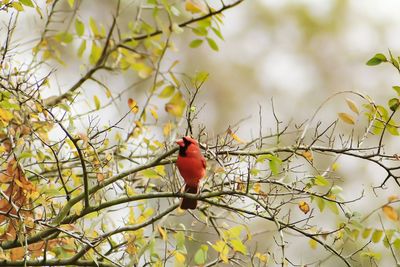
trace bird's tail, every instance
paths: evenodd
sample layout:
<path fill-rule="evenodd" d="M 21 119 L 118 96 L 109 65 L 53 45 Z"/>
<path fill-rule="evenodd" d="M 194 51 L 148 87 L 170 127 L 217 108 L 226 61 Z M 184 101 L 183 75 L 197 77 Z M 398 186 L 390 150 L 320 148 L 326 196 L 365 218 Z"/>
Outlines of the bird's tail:
<path fill-rule="evenodd" d="M 197 206 L 197 200 L 183 197 L 180 206 L 180 208 L 185 210 L 188 209 L 195 209 Z M 198 192 L 198 186 L 190 186 L 186 184 L 184 190 L 185 193 L 197 194 Z"/>

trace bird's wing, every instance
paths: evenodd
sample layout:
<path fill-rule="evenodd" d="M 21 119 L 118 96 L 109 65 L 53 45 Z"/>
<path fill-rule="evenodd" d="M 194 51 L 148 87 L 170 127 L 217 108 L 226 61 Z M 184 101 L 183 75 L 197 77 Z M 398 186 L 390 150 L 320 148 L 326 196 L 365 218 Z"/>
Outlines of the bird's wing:
<path fill-rule="evenodd" d="M 202 165 L 204 168 L 205 170 L 206 168 L 206 161 L 204 157 L 201 158 Z"/>

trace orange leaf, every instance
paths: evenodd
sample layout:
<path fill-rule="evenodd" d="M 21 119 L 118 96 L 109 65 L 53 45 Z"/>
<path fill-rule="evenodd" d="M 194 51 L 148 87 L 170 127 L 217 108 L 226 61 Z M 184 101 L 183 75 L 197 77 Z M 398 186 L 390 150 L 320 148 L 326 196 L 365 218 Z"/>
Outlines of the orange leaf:
<path fill-rule="evenodd" d="M 0 174 L 0 183 L 5 183 L 9 182 L 13 180 L 13 177 L 7 174 L 1 173 Z"/>
<path fill-rule="evenodd" d="M 399 220 L 398 219 L 398 214 L 396 210 L 391 206 L 387 205 L 386 205 L 382 207 L 382 209 L 384 213 L 388 218 L 389 219 L 395 221 Z"/>
<path fill-rule="evenodd" d="M 14 261 L 23 259 L 24 255 L 25 255 L 25 251 L 23 247 L 17 247 L 19 248 L 15 248 L 11 249 L 10 253 L 10 257 L 11 261 Z"/>
<path fill-rule="evenodd" d="M 39 241 L 39 242 L 28 245 L 28 249 L 33 257 L 38 257 L 42 256 L 42 252 L 45 246 L 45 245 L 44 241 Z"/>
<path fill-rule="evenodd" d="M 305 151 L 302 153 L 303 157 L 307 159 L 308 161 L 312 163 L 313 161 L 313 155 L 311 151 L 310 150 L 306 150 L 308 151 Z"/>
<path fill-rule="evenodd" d="M 305 214 L 307 214 L 309 212 L 310 208 L 308 204 L 304 201 L 300 201 L 298 205 L 299 209 Z"/>

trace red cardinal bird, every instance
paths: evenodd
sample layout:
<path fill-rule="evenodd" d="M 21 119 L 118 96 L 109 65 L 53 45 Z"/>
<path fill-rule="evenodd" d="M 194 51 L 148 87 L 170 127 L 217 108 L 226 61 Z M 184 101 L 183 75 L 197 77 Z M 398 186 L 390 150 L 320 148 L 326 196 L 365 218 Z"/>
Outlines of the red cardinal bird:
<path fill-rule="evenodd" d="M 179 171 L 185 182 L 185 186 L 184 191 L 188 193 L 197 194 L 199 189 L 199 183 L 201 179 L 205 176 L 206 166 L 206 161 L 201 152 L 197 141 L 188 136 L 186 136 L 176 142 L 179 146 L 179 153 L 176 164 Z M 184 209 L 195 209 L 197 205 L 197 200 L 187 198 L 183 198 L 179 208 Z"/>

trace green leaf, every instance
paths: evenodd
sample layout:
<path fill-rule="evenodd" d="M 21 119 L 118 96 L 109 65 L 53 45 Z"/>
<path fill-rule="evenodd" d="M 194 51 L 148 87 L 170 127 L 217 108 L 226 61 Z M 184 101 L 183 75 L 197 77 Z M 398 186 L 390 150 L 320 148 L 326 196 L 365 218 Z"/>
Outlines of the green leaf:
<path fill-rule="evenodd" d="M 213 27 L 212 28 L 212 29 L 215 35 L 218 36 L 221 40 L 225 40 L 224 39 L 221 33 L 217 28 Z"/>
<path fill-rule="evenodd" d="M 394 247 L 395 248 L 398 250 L 400 250 L 400 239 L 398 238 L 392 243 Z"/>
<path fill-rule="evenodd" d="M 191 41 L 189 45 L 189 47 L 193 48 L 197 48 L 197 47 L 201 46 L 201 45 L 203 42 L 204 41 L 200 39 L 196 39 L 192 41 Z"/>
<path fill-rule="evenodd" d="M 380 253 L 370 252 L 361 252 L 360 255 L 362 257 L 367 257 L 372 258 L 376 260 L 380 260 L 381 256 L 381 254 Z"/>
<path fill-rule="evenodd" d="M 175 6 L 171 6 L 170 9 L 173 15 L 176 16 L 180 16 L 181 12 L 180 14 L 179 8 L 178 10 Z"/>
<path fill-rule="evenodd" d="M 400 97 L 400 86 L 394 86 L 392 87 L 396 92 Z"/>
<path fill-rule="evenodd" d="M 75 30 L 76 32 L 79 37 L 83 35 L 84 31 L 84 23 L 77 18 L 76 17 L 75 24 Z"/>
<path fill-rule="evenodd" d="M 209 77 L 209 73 L 205 71 L 200 71 L 198 72 L 197 72 L 194 78 L 194 81 L 195 85 L 199 85 L 204 83 L 208 78 Z"/>
<path fill-rule="evenodd" d="M 315 200 L 317 203 L 318 209 L 319 207 L 320 212 L 323 212 L 324 208 L 325 208 L 326 202 L 323 198 L 317 197 L 316 196 Z"/>
<path fill-rule="evenodd" d="M 265 158 L 269 159 L 269 165 L 270 169 L 274 176 L 279 174 L 280 167 L 282 163 L 282 160 L 278 157 L 275 155 L 270 154 L 265 156 L 267 157 Z"/>
<path fill-rule="evenodd" d="M 34 5 L 32 1 L 30 0 L 19 0 L 19 2 L 23 5 L 30 7 L 34 7 Z"/>
<path fill-rule="evenodd" d="M 396 111 L 400 104 L 400 102 L 398 98 L 393 98 L 388 101 L 388 105 L 390 109 L 390 110 L 395 111 Z"/>
<path fill-rule="evenodd" d="M 61 32 L 59 33 L 55 36 L 55 38 L 56 40 L 62 43 L 70 43 L 73 41 L 73 37 L 72 34 L 71 34 L 67 32 Z"/>
<path fill-rule="evenodd" d="M 177 34 L 183 33 L 184 31 L 184 29 L 180 27 L 177 23 L 173 23 L 172 26 L 172 32 L 176 33 Z"/>
<path fill-rule="evenodd" d="M 143 176 L 147 178 L 154 179 L 160 178 L 160 175 L 153 169 L 147 169 L 145 170 L 144 170 L 140 172 Z"/>
<path fill-rule="evenodd" d="M 387 127 L 388 132 L 392 135 L 394 136 L 398 136 L 399 134 L 399 132 L 396 126 L 395 127 L 395 122 L 392 120 L 390 120 L 386 127 Z"/>
<path fill-rule="evenodd" d="M 97 25 L 96 26 L 96 22 L 91 16 L 89 20 L 89 25 L 92 32 L 94 36 L 98 36 L 99 35 L 99 31 Z"/>
<path fill-rule="evenodd" d="M 99 98 L 95 95 L 93 98 L 94 98 L 94 102 L 95 104 L 96 110 L 99 110 L 101 106 Z"/>
<path fill-rule="evenodd" d="M 383 118 L 384 120 L 388 120 L 389 116 L 389 114 L 387 110 L 385 109 L 386 108 L 380 105 L 378 105 L 376 106 L 379 113 L 382 119 Z"/>
<path fill-rule="evenodd" d="M 92 44 L 91 54 L 90 55 L 89 60 L 92 65 L 95 65 L 99 59 L 101 55 L 102 51 L 102 48 L 97 45 L 96 42 L 93 41 Z"/>
<path fill-rule="evenodd" d="M 82 42 L 80 46 L 79 45 L 78 53 L 78 57 L 81 58 L 86 48 L 86 40 L 82 40 Z"/>
<path fill-rule="evenodd" d="M 367 238 L 369 237 L 372 231 L 372 229 L 370 228 L 366 228 L 362 233 L 362 238 L 366 239 Z"/>
<path fill-rule="evenodd" d="M 213 39 L 207 37 L 206 39 L 208 43 L 208 44 L 212 50 L 213 49 L 214 51 L 218 51 L 219 49 L 218 45 L 216 43 Z"/>
<path fill-rule="evenodd" d="M 163 89 L 159 95 L 159 98 L 167 98 L 171 97 L 175 90 L 175 87 L 171 85 L 166 86 L 164 89 Z"/>
<path fill-rule="evenodd" d="M 267 158 L 268 160 L 268 155 L 260 155 L 262 156 L 258 156 L 256 160 L 256 163 L 261 163 L 265 161 Z"/>
<path fill-rule="evenodd" d="M 336 185 L 333 185 L 330 191 L 333 195 L 336 195 L 342 192 L 343 190 L 340 186 Z"/>
<path fill-rule="evenodd" d="M 378 65 L 383 62 L 386 62 L 387 61 L 386 57 L 382 54 L 378 53 L 380 54 L 377 54 L 369 60 L 368 60 L 366 64 L 369 66 L 373 66 Z"/>
<path fill-rule="evenodd" d="M 398 69 L 399 69 L 399 65 L 398 61 L 394 58 L 390 50 L 389 49 L 390 60 L 394 66 Z"/>
<path fill-rule="evenodd" d="M 326 203 L 328 207 L 334 214 L 339 215 L 339 210 L 337 205 L 338 204 L 332 201 L 326 201 Z"/>
<path fill-rule="evenodd" d="M 23 152 L 18 156 L 18 160 L 20 160 L 26 158 L 32 158 L 34 157 L 32 153 L 28 152 Z"/>
<path fill-rule="evenodd" d="M 184 252 L 186 252 L 185 241 L 185 235 L 183 231 L 180 231 L 175 234 L 174 235 L 175 240 L 176 242 L 176 246 L 177 250 Z"/>
<path fill-rule="evenodd" d="M 320 175 L 316 175 L 318 176 L 315 176 L 314 183 L 317 185 L 323 186 L 327 186 L 329 185 L 329 181 L 324 177 Z"/>
<path fill-rule="evenodd" d="M 192 32 L 195 34 L 199 36 L 207 36 L 208 32 L 207 29 L 200 27 L 196 28 L 194 28 L 193 27 Z"/>
<path fill-rule="evenodd" d="M 378 243 L 381 239 L 383 235 L 383 231 L 381 230 L 375 230 L 372 235 L 372 238 L 371 239 L 373 243 Z"/>
<path fill-rule="evenodd" d="M 207 259 L 207 255 L 208 247 L 207 245 L 201 245 L 200 250 L 199 248 L 195 254 L 194 259 L 194 260 L 197 265 L 204 265 Z"/>

